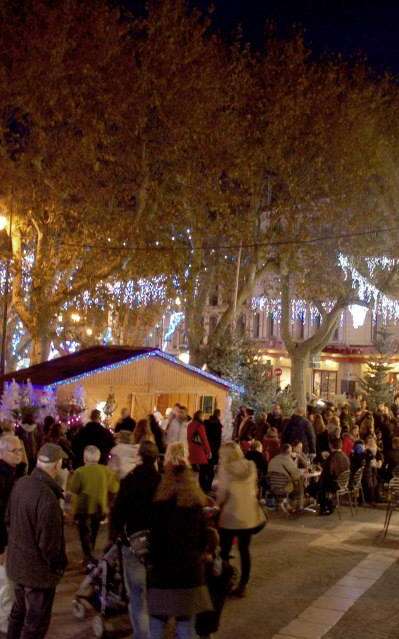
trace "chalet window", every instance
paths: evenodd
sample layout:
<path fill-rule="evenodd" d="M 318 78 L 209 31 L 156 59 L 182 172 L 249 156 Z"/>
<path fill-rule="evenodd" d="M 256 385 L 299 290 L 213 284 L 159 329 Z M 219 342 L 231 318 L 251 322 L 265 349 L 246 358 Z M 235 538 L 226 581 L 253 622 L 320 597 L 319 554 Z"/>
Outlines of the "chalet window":
<path fill-rule="evenodd" d="M 200 401 L 200 410 L 206 415 L 210 415 L 214 412 L 216 404 L 216 398 L 213 396 L 201 396 Z"/>

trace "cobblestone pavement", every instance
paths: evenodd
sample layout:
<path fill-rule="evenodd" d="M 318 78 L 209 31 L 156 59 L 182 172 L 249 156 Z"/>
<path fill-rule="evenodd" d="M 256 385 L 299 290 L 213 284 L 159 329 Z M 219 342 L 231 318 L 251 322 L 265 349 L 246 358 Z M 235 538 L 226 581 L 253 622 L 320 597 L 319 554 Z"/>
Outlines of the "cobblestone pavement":
<path fill-rule="evenodd" d="M 324 519 L 308 513 L 297 520 L 273 514 L 267 528 L 254 538 L 252 546 L 252 574 L 248 596 L 241 600 L 228 600 L 224 610 L 217 639 L 320 639 L 397 639 L 399 635 L 399 515 L 394 515 L 388 537 L 384 542 L 380 534 L 384 518 L 384 510 L 360 509 L 354 518 L 346 510 L 341 522 L 335 514 Z M 70 560 L 70 567 L 57 592 L 55 609 L 48 639 L 87 639 L 94 636 L 91 628 L 92 618 L 77 622 L 71 614 L 71 601 L 81 579 L 76 531 L 70 527 L 67 534 Z M 132 637 L 125 625 L 112 635 L 116 638 Z"/>

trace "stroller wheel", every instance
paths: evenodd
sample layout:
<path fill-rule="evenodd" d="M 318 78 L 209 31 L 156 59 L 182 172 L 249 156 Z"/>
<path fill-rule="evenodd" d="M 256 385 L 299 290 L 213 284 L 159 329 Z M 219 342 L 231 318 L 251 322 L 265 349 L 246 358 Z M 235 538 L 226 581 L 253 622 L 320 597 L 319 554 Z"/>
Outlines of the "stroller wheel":
<path fill-rule="evenodd" d="M 72 610 L 73 616 L 77 619 L 82 620 L 85 618 L 86 614 L 86 609 L 84 605 L 84 604 L 77 600 L 74 600 L 72 604 Z"/>

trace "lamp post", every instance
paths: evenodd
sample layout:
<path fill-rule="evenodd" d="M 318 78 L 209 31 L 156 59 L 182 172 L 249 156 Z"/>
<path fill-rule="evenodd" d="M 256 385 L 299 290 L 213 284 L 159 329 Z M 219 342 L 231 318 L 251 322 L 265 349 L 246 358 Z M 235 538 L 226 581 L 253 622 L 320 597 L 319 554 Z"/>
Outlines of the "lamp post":
<path fill-rule="evenodd" d="M 0 215 L 0 231 L 6 230 L 8 224 L 8 240 L 7 253 L 5 277 L 4 300 L 3 308 L 2 325 L 1 345 L 0 356 L 0 376 L 3 376 L 5 372 L 5 363 L 7 339 L 8 308 L 9 306 L 10 280 L 10 275 L 12 252 L 12 239 L 11 235 L 12 227 L 12 209 L 8 218 L 4 215 Z"/>

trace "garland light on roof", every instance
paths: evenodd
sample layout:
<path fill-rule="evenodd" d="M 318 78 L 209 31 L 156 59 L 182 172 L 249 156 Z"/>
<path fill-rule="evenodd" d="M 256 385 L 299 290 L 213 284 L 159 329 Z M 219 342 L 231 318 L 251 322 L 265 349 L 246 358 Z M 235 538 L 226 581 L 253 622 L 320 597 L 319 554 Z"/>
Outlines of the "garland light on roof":
<path fill-rule="evenodd" d="M 154 357 L 158 357 L 177 365 L 181 366 L 194 373 L 206 378 L 215 383 L 227 387 L 232 391 L 238 393 L 242 392 L 241 387 L 227 380 L 221 378 L 211 373 L 202 370 L 189 364 L 184 364 L 173 356 L 160 350 L 156 349 L 139 355 L 134 355 L 121 361 L 105 365 L 90 371 L 79 374 L 66 379 L 55 382 L 44 387 L 49 389 L 78 382 L 91 377 L 96 374 L 109 371 L 115 370 L 136 361 L 149 359 Z"/>

